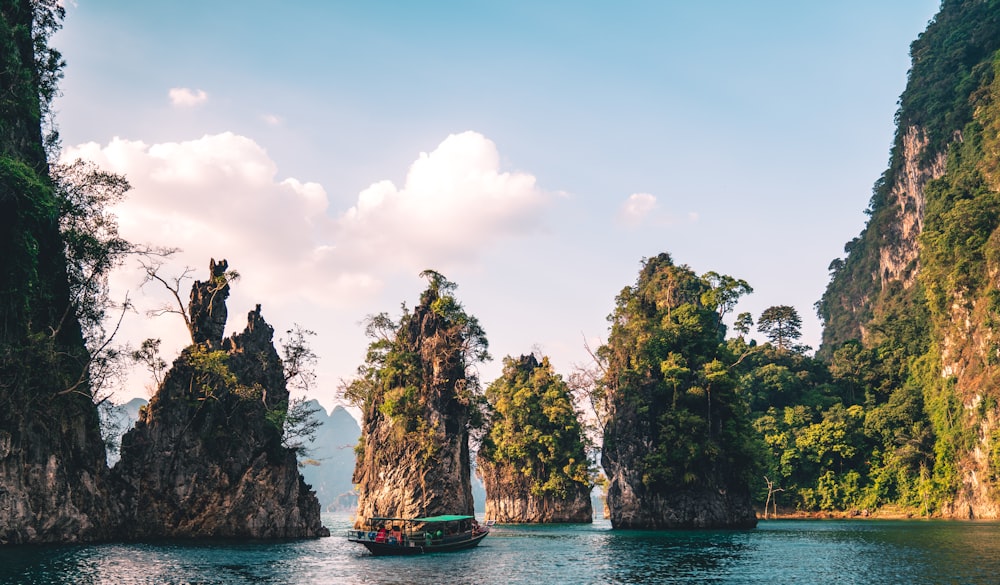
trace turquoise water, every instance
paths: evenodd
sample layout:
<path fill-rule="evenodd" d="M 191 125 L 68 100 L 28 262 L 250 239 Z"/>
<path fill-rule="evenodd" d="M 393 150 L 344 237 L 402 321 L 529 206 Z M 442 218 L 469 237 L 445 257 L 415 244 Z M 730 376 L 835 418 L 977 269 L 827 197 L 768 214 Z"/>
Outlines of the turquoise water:
<path fill-rule="evenodd" d="M 613 531 L 605 520 L 588 525 L 530 527 L 500 525 L 476 550 L 402 558 L 371 557 L 361 546 L 349 543 L 342 536 L 350 520 L 346 515 L 323 517 L 335 536 L 325 539 L 271 543 L 176 543 L 0 548 L 0 584 L 226 584 L 427 583 L 476 584 L 525 583 L 551 585 L 566 583 L 697 583 L 726 584 L 839 583 L 890 584 L 992 584 L 1000 582 L 1000 523 L 915 521 L 765 521 L 756 530 L 675 532 Z"/>

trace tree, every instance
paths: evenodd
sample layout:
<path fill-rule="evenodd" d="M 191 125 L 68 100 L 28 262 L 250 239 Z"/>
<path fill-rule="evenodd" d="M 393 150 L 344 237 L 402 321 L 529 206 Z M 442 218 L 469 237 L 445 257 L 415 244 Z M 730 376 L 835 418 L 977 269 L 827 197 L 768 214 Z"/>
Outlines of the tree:
<path fill-rule="evenodd" d="M 315 331 L 307 330 L 297 323 L 286 332 L 287 338 L 281 340 L 282 350 L 282 360 L 286 384 L 291 388 L 305 393 L 309 391 L 316 378 L 315 367 L 318 357 L 310 346 L 308 339 L 316 335 Z"/>
<path fill-rule="evenodd" d="M 736 318 L 734 325 L 734 329 L 739 333 L 741 338 L 749 334 L 750 331 L 754 324 L 752 316 L 749 312 L 741 312 Z"/>
<path fill-rule="evenodd" d="M 166 314 L 177 314 L 182 318 L 193 343 L 195 342 L 195 325 L 184 302 L 181 297 L 182 283 L 190 278 L 194 271 L 193 267 L 185 267 L 179 276 L 162 276 L 161 271 L 166 259 L 180 250 L 174 248 L 158 248 L 145 251 L 141 253 L 139 262 L 146 275 L 141 286 L 151 282 L 158 282 L 173 296 L 173 303 L 166 303 L 155 309 L 147 311 L 147 316 L 154 317 Z M 214 296 L 224 291 L 228 292 L 228 287 L 240 279 L 239 271 L 227 269 L 228 265 L 223 266 L 226 260 L 221 260 L 219 274 L 214 274 L 206 284 L 207 294 Z M 211 263 L 214 272 L 216 264 L 214 258 Z"/>
<path fill-rule="evenodd" d="M 771 306 L 764 310 L 758 320 L 757 329 L 781 349 L 788 349 L 790 343 L 801 337 L 801 318 L 794 307 L 785 305 Z"/>
<path fill-rule="evenodd" d="M 309 343 L 309 338 L 317 334 L 312 331 L 304 328 L 297 323 L 286 332 L 287 338 L 281 340 L 282 360 L 286 385 L 290 388 L 304 393 L 308 391 L 316 379 L 315 368 L 318 358 Z M 283 446 L 294 450 L 299 458 L 307 457 L 311 452 L 310 444 L 314 441 L 318 429 L 322 424 L 314 415 L 321 410 L 303 397 L 298 397 L 289 400 L 287 411 L 283 421 Z"/>
<path fill-rule="evenodd" d="M 752 287 L 744 280 L 710 271 L 703 275 L 702 279 L 709 287 L 702 295 L 701 301 L 706 307 L 715 308 L 721 319 L 734 308 L 740 297 L 754 292 Z"/>

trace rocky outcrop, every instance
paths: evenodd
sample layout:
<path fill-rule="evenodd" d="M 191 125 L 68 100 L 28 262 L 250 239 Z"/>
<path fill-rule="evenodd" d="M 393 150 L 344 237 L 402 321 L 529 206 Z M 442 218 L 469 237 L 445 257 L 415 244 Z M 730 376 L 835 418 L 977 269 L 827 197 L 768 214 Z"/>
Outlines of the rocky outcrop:
<path fill-rule="evenodd" d="M 565 497 L 550 495 L 535 496 L 531 492 L 531 482 L 521 474 L 500 473 L 495 468 L 483 466 L 480 462 L 478 470 L 486 488 L 485 518 L 502 523 L 589 523 L 593 521 L 593 511 L 589 488 L 581 484 Z"/>
<path fill-rule="evenodd" d="M 454 286 L 435 273 L 431 285 L 423 294 L 419 305 L 405 315 L 389 334 L 388 343 L 380 346 L 386 354 L 381 366 L 371 370 L 372 378 L 363 382 L 372 388 L 363 405 L 362 449 L 357 458 L 353 479 L 359 494 L 357 525 L 374 516 L 415 517 L 445 514 L 474 514 L 470 472 L 469 429 L 476 381 L 467 374 L 470 347 L 485 341 L 473 318 L 466 315 L 449 292 Z"/>
<path fill-rule="evenodd" d="M 490 405 L 490 418 L 477 457 L 477 473 L 483 481 L 486 492 L 485 517 L 502 523 L 592 523 L 593 510 L 590 495 L 592 485 L 583 429 L 569 389 L 562 377 L 555 373 L 548 359 L 544 356 L 541 362 L 532 354 L 505 358 L 503 374 L 486 389 L 486 397 Z"/>
<path fill-rule="evenodd" d="M 906 289 L 915 284 L 918 271 L 919 239 L 923 226 L 926 201 L 925 188 L 929 181 L 941 177 L 945 171 L 946 156 L 941 152 L 925 161 L 928 141 L 920 127 L 910 126 L 902 135 L 901 168 L 897 173 L 887 201 L 887 209 L 895 215 L 889 222 L 895 233 L 883 240 L 879 248 L 879 276 L 883 289 L 892 281 L 900 281 Z"/>
<path fill-rule="evenodd" d="M 195 281 L 192 287 L 189 304 L 188 315 L 194 344 L 208 343 L 217 345 L 222 343 L 228 312 L 226 304 L 230 289 L 227 273 L 228 262 L 224 259 L 217 263 L 211 258 L 209 267 L 210 277 L 207 281 Z"/>
<path fill-rule="evenodd" d="M 639 478 L 630 476 L 627 470 L 619 468 L 610 478 L 607 496 L 608 515 L 615 528 L 632 529 L 715 528 L 754 528 L 757 523 L 756 515 L 751 505 L 749 491 L 736 489 L 686 490 L 652 493 L 646 490 Z M 732 481 L 730 485 L 739 485 Z"/>
<path fill-rule="evenodd" d="M 183 350 L 133 429 L 122 438 L 121 459 L 114 470 L 122 482 L 121 495 L 127 521 L 124 529 L 126 538 L 205 537 L 287 538 L 329 535 L 321 524 L 319 502 L 300 476 L 294 451 L 282 446 L 282 420 L 289 404 L 282 363 L 272 344 L 273 330 L 262 318 L 259 306 L 249 313 L 245 331 L 222 341 L 219 299 L 224 300 L 229 287 L 217 277 L 227 268 L 224 261 L 211 264 L 212 277 L 207 283 L 196 283 L 190 308 L 193 337 L 202 341 Z"/>
<path fill-rule="evenodd" d="M 635 285 L 624 289 L 617 297 L 608 342 L 597 351 L 605 360 L 599 385 L 607 392 L 601 460 L 607 479 L 606 501 L 614 528 L 747 528 L 757 525 L 749 494 L 752 436 L 740 398 L 734 390 L 738 383 L 731 369 L 720 367 L 726 356 L 719 313 L 705 299 L 712 299 L 710 284 L 686 266 L 675 265 L 669 254 L 662 253 L 645 261 Z"/>

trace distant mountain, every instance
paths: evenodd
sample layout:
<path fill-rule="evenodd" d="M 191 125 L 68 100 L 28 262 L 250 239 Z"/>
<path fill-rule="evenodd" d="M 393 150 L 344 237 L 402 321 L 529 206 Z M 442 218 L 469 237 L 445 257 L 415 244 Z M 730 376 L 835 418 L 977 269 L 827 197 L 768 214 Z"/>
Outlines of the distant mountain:
<path fill-rule="evenodd" d="M 360 428 L 354 418 L 342 407 L 338 406 L 329 413 L 315 400 L 311 400 L 308 404 L 318 409 L 315 416 L 323 424 L 318 428 L 315 440 L 311 445 L 312 451 L 309 459 L 317 464 L 306 464 L 300 469 L 305 481 L 313 487 L 324 511 L 351 510 L 357 506 L 357 495 L 351 482 L 355 463 L 355 453 L 354 448 L 361 434 Z"/>
<path fill-rule="evenodd" d="M 120 458 L 120 446 L 123 435 L 133 427 L 138 418 L 140 409 L 149 402 L 142 398 L 134 398 L 128 402 L 123 404 L 104 403 L 99 410 L 101 420 L 102 434 L 105 440 L 107 449 L 107 460 L 109 467 L 113 467 Z"/>

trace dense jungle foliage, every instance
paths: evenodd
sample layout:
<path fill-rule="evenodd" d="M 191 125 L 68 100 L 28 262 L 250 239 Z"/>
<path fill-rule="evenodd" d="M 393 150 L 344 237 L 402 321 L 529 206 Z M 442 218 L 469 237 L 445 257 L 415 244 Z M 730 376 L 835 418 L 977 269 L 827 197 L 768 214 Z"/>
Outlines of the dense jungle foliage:
<path fill-rule="evenodd" d="M 604 429 L 602 459 L 606 473 L 613 475 L 616 469 L 626 468 L 652 493 L 683 489 L 721 488 L 736 480 L 746 485 L 750 473 L 752 435 L 732 364 L 738 361 L 725 344 L 722 317 L 750 287 L 743 281 L 713 273 L 698 276 L 686 266 L 675 265 L 667 253 L 645 260 L 635 285 L 624 288 L 616 299 L 608 342 L 597 350 L 604 374 L 599 384 L 608 397 L 609 416 Z"/>
<path fill-rule="evenodd" d="M 498 477 L 513 478 L 506 483 L 526 486 L 531 496 L 565 498 L 582 491 L 589 493 L 592 484 L 584 430 L 574 406 L 570 389 L 561 376 L 555 373 L 547 357 L 540 362 L 532 354 L 517 358 L 505 357 L 502 375 L 488 386 L 485 393 L 489 406 L 490 415 L 478 454 L 478 470 L 484 474 L 492 472 Z"/>

